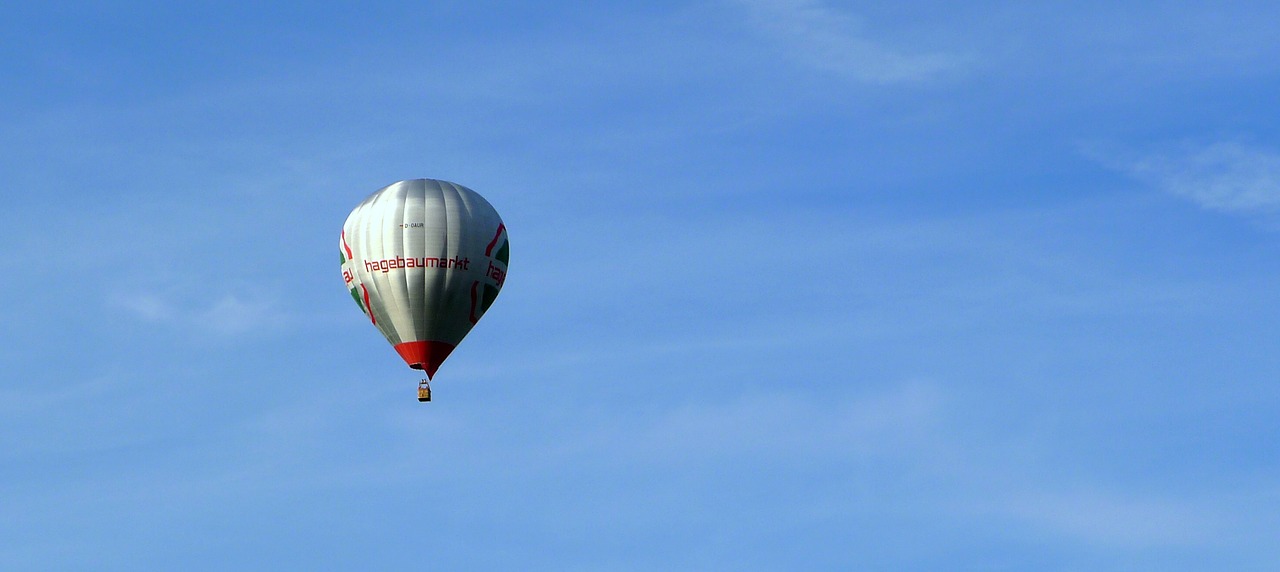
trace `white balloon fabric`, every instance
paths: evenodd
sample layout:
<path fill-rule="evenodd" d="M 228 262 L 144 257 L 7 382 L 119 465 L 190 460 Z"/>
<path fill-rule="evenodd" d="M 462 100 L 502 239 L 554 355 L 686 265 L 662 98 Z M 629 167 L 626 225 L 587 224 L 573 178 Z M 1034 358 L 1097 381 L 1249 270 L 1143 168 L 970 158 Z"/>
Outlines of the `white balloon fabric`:
<path fill-rule="evenodd" d="M 344 224 L 341 237 L 342 272 L 348 290 L 362 310 L 411 368 L 424 370 L 430 379 L 445 359 L 492 304 L 505 281 L 509 257 L 506 227 L 496 211 L 481 195 L 459 184 L 431 179 L 398 181 L 373 193 L 353 210 Z"/>

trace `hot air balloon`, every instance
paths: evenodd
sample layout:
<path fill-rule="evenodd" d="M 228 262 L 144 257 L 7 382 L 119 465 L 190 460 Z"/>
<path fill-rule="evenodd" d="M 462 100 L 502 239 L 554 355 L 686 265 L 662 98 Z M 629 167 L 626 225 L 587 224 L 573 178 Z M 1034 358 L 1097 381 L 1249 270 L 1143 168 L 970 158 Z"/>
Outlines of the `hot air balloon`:
<path fill-rule="evenodd" d="M 372 325 L 376 327 L 411 368 L 425 371 L 427 377 L 419 385 L 419 401 L 430 401 L 430 381 L 444 361 L 489 308 L 505 282 L 510 252 L 505 225 L 493 207 L 479 194 L 464 186 L 441 180 L 417 179 L 396 182 L 375 192 L 354 208 L 344 223 L 340 243 L 342 272 L 348 291 Z"/>

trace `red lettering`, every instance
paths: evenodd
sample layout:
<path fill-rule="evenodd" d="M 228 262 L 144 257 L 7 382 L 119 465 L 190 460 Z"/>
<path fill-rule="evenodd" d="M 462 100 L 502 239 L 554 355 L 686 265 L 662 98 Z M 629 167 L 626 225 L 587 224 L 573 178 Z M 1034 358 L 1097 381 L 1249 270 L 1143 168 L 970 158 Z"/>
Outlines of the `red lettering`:
<path fill-rule="evenodd" d="M 408 258 L 400 256 L 393 258 L 373 261 L 363 260 L 367 272 L 379 271 L 386 273 L 394 269 L 417 268 L 440 268 L 451 269 L 455 268 L 468 269 L 469 263 L 469 258 L 438 258 L 434 257 Z"/>
<path fill-rule="evenodd" d="M 496 281 L 500 288 L 503 284 L 505 276 L 505 271 L 495 266 L 491 263 L 489 263 L 489 267 L 487 272 L 488 276 Z"/>

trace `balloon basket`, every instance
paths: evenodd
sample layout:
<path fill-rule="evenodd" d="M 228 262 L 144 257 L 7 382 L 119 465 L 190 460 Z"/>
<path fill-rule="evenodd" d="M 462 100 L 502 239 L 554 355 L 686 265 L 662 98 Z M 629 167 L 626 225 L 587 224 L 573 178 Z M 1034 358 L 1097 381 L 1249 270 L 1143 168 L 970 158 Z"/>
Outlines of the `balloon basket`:
<path fill-rule="evenodd" d="M 418 389 L 418 402 L 431 402 L 431 390 L 429 384 L 429 380 L 425 379 L 420 381 Z"/>

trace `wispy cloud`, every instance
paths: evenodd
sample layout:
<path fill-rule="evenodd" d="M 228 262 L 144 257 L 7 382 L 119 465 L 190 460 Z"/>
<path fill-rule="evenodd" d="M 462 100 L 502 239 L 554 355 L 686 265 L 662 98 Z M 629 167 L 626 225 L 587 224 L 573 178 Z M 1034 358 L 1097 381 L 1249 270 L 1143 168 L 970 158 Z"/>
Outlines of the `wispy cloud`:
<path fill-rule="evenodd" d="M 965 67 L 967 58 L 948 53 L 910 53 L 901 51 L 868 38 L 859 19 L 849 14 L 827 6 L 818 0 L 739 0 L 749 11 L 752 24 L 762 32 L 778 40 L 791 55 L 803 64 L 865 83 L 884 84 L 926 81 Z"/>
<path fill-rule="evenodd" d="M 1234 143 L 1218 143 L 1207 146 L 1170 153 L 1148 155 L 1121 166 L 1129 174 L 1167 192 L 1186 198 L 1207 209 L 1226 212 L 1245 213 L 1272 213 L 1280 211 L 1280 152 L 1271 149 L 1253 148 Z"/>
<path fill-rule="evenodd" d="M 1041 491 L 1032 493 L 1010 495 L 999 510 L 1004 516 L 1046 531 L 1052 534 L 1070 536 L 1098 546 L 1120 546 L 1143 547 L 1170 545 L 1184 546 L 1217 541 L 1219 535 L 1227 524 L 1220 514 L 1192 500 L 1144 496 L 1133 491 L 1120 494 L 1095 491 Z"/>
<path fill-rule="evenodd" d="M 245 300 L 233 295 L 226 295 L 209 307 L 198 312 L 195 317 L 209 329 L 219 334 L 230 335 L 274 327 L 283 322 L 283 316 L 272 309 L 270 305 L 261 300 Z"/>
<path fill-rule="evenodd" d="M 735 401 L 710 405 L 690 405 L 673 409 L 654 421 L 638 441 L 649 448 L 647 458 L 671 461 L 727 455 L 743 455 L 755 457 L 850 455 L 875 455 L 921 448 L 940 420 L 943 396 L 936 386 L 922 382 L 907 382 L 882 393 L 831 402 L 821 402 L 783 394 L 746 396 Z"/>
<path fill-rule="evenodd" d="M 166 296 L 153 293 L 141 292 L 117 296 L 113 301 L 116 306 L 125 309 L 136 318 L 144 322 L 191 328 L 209 335 L 232 336 L 255 332 L 267 331 L 281 327 L 288 321 L 286 315 L 277 309 L 267 300 L 246 298 L 232 294 L 226 294 L 209 303 L 183 305 Z"/>
<path fill-rule="evenodd" d="M 135 317 L 144 321 L 156 323 L 173 320 L 177 312 L 171 304 L 155 294 L 144 293 L 128 296 L 118 296 L 115 300 L 117 305 L 130 311 Z"/>

